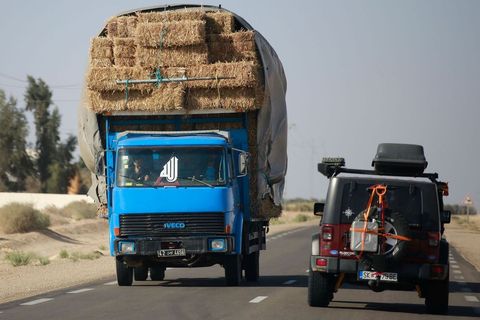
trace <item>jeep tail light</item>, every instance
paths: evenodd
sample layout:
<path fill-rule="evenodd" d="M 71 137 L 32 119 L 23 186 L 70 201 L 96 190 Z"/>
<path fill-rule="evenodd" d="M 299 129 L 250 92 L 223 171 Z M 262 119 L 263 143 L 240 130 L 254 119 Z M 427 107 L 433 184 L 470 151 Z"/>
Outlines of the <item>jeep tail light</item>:
<path fill-rule="evenodd" d="M 333 239 L 333 227 L 329 226 L 324 226 L 322 229 L 322 240 L 325 241 L 332 241 Z"/>
<path fill-rule="evenodd" d="M 321 258 L 317 258 L 316 261 L 316 266 L 323 267 L 327 266 L 327 259 Z"/>
<path fill-rule="evenodd" d="M 436 232 L 428 232 L 428 242 L 429 246 L 434 247 L 438 246 L 439 244 L 440 233 Z"/>

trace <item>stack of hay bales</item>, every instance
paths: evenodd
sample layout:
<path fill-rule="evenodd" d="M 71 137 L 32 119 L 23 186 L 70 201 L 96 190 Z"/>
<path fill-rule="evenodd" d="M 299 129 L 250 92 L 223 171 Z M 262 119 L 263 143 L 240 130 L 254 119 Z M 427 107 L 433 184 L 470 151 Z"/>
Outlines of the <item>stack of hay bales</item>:
<path fill-rule="evenodd" d="M 235 30 L 235 21 L 232 13 L 221 11 L 185 10 L 154 12 L 140 12 L 135 15 L 115 17 L 110 20 L 103 35 L 92 39 L 90 53 L 90 65 L 87 77 L 87 86 L 90 105 L 91 109 L 97 113 L 113 111 L 152 111 L 206 109 L 223 108 L 242 112 L 259 108 L 263 103 L 263 73 L 256 49 L 254 31 Z M 140 84 L 117 85 L 115 80 L 133 80 L 156 79 L 158 73 L 164 78 L 183 78 L 210 77 L 210 80 L 202 80 Z"/>

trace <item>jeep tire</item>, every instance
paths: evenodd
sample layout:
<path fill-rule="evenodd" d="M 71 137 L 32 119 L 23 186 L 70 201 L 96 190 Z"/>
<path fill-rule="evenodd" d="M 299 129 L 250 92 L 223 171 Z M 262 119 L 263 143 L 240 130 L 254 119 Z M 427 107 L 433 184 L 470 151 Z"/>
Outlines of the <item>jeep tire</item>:
<path fill-rule="evenodd" d="M 133 268 L 128 266 L 123 260 L 121 257 L 117 257 L 116 260 L 116 270 L 117 282 L 119 286 L 131 286 L 133 281 Z"/>
<path fill-rule="evenodd" d="M 314 271 L 310 268 L 309 272 L 308 285 L 308 304 L 313 307 L 327 307 L 333 298 L 333 293 L 334 283 L 335 279 L 333 275 L 321 272 Z"/>

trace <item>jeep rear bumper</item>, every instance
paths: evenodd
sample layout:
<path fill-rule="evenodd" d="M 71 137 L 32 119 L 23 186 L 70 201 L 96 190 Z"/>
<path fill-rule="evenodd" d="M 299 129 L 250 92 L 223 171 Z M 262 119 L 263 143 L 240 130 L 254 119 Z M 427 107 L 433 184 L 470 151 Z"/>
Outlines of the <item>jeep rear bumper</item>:
<path fill-rule="evenodd" d="M 399 281 L 401 282 L 405 281 L 426 280 L 443 280 L 447 278 L 450 266 L 441 264 L 404 264 L 398 264 L 389 268 L 384 272 L 393 272 L 398 273 Z M 311 270 L 321 272 L 339 274 L 339 273 L 354 274 L 358 274 L 358 271 L 363 270 L 360 266 L 359 261 L 354 259 L 342 259 L 335 257 L 328 257 L 313 255 L 312 254 L 310 263 L 311 267 Z"/>

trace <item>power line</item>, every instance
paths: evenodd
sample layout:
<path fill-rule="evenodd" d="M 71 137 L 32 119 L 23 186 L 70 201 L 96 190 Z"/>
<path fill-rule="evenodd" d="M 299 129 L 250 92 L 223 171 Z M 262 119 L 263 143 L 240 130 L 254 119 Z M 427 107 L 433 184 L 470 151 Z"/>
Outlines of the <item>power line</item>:
<path fill-rule="evenodd" d="M 64 85 L 62 84 L 50 85 L 46 84 L 51 88 L 62 89 L 77 89 L 81 88 L 81 85 L 79 84 L 68 84 Z M 0 72 L 0 77 L 2 77 L 11 80 L 23 83 L 28 83 L 28 81 L 3 73 Z M 10 85 L 3 85 L 6 86 L 14 87 L 16 86 Z"/>

